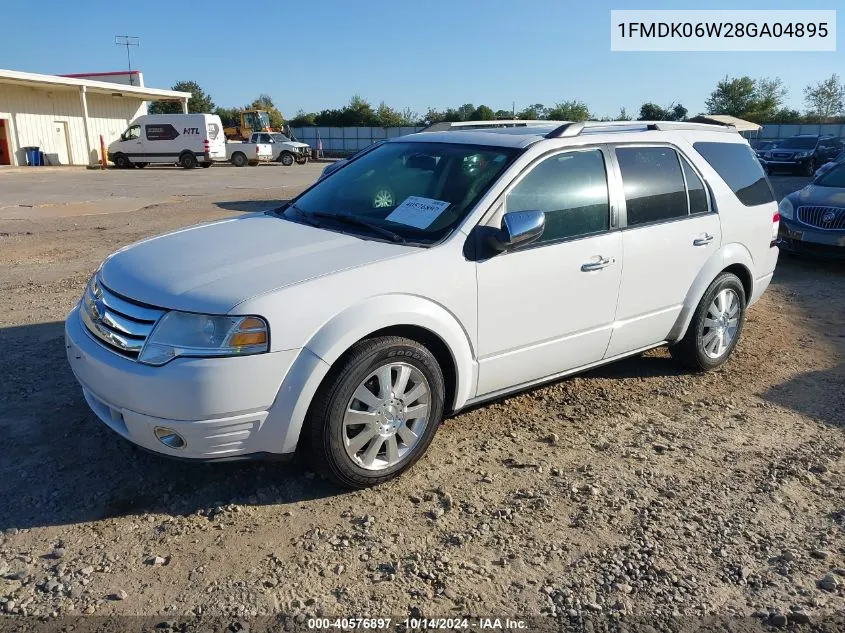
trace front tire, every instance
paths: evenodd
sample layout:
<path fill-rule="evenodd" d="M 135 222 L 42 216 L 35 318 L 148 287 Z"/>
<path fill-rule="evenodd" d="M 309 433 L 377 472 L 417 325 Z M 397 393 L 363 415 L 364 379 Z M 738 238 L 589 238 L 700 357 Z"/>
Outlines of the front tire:
<path fill-rule="evenodd" d="M 283 166 L 291 166 L 294 162 L 294 156 L 290 152 L 284 151 L 280 156 L 280 161 Z"/>
<path fill-rule="evenodd" d="M 433 354 L 423 345 L 407 338 L 388 336 L 361 341 L 351 348 L 332 368 L 312 401 L 306 421 L 312 453 L 316 460 L 317 468 L 344 487 L 363 488 L 379 484 L 394 478 L 412 466 L 425 452 L 442 420 L 444 407 L 445 389 L 442 371 Z"/>
<path fill-rule="evenodd" d="M 744 288 L 739 278 L 732 273 L 723 272 L 712 283 L 699 303 L 683 339 L 669 348 L 671 356 L 685 367 L 694 371 L 707 371 L 717 368 L 726 362 L 737 345 L 743 327 L 746 307 L 746 297 Z"/>
<path fill-rule="evenodd" d="M 803 171 L 803 175 L 810 177 L 812 177 L 818 167 L 815 159 L 810 159 L 805 166 Z"/>
<path fill-rule="evenodd" d="M 113 159 L 114 165 L 119 169 L 129 169 L 133 168 L 133 164 L 127 156 L 123 154 L 116 154 Z"/>

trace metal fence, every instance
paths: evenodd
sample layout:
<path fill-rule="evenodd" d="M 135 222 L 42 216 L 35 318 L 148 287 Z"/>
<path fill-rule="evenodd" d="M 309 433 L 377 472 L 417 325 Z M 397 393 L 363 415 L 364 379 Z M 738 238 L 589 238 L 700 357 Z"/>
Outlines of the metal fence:
<path fill-rule="evenodd" d="M 764 124 L 758 134 L 751 133 L 751 139 L 757 138 L 760 140 L 778 140 L 801 134 L 828 134 L 842 138 L 845 138 L 845 124 Z"/>
<path fill-rule="evenodd" d="M 406 127 L 295 127 L 290 128 L 298 140 L 308 144 L 314 149 L 318 149 L 318 141 L 322 141 L 322 149 L 326 155 L 348 155 L 366 147 L 375 142 L 387 138 L 393 138 L 417 132 L 425 128 L 410 126 Z"/>

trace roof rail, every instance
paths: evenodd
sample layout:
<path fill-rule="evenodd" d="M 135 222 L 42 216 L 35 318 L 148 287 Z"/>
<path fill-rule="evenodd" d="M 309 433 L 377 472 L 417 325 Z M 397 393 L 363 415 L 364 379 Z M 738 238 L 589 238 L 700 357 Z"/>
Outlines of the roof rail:
<path fill-rule="evenodd" d="M 523 120 L 514 119 L 510 120 L 489 120 L 467 121 L 459 121 L 451 122 L 447 121 L 430 124 L 420 132 L 433 132 L 466 129 L 475 129 L 517 127 L 548 126 L 557 123 L 557 121 L 543 120 Z"/>
<path fill-rule="evenodd" d="M 587 121 L 583 122 L 568 122 L 559 126 L 547 134 L 546 139 L 578 136 L 586 131 L 600 131 L 604 129 L 610 131 L 625 132 L 650 131 L 691 130 L 729 132 L 736 132 L 736 128 L 731 125 L 724 125 L 667 121 Z"/>

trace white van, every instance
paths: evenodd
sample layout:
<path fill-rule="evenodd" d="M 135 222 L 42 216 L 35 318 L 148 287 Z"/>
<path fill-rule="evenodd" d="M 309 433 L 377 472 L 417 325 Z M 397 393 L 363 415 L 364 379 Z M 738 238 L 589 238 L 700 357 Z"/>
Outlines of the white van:
<path fill-rule="evenodd" d="M 199 166 L 210 167 L 215 160 L 226 160 L 226 143 L 221 120 L 216 114 L 162 114 L 158 115 L 145 115 L 137 118 L 118 139 L 108 145 L 108 159 L 119 168 L 145 167 L 151 163 L 178 164 L 187 169 Z"/>

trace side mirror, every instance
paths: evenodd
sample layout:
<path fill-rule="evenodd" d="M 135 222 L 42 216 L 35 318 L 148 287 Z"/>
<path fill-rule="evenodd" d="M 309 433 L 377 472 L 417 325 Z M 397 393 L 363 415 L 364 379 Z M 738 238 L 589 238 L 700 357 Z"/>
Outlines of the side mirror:
<path fill-rule="evenodd" d="M 488 237 L 488 244 L 497 251 L 502 252 L 515 249 L 535 241 L 541 237 L 545 226 L 545 212 L 535 210 L 504 213 L 501 229 Z"/>

